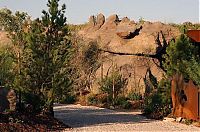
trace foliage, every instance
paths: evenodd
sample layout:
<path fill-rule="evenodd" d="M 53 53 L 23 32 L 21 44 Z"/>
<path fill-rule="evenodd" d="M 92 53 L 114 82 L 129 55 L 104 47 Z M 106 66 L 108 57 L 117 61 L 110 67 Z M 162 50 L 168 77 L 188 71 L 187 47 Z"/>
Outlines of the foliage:
<path fill-rule="evenodd" d="M 87 26 L 87 24 L 79 24 L 77 25 L 71 24 L 66 25 L 68 26 L 69 31 L 74 32 L 75 32 L 79 31 Z"/>
<path fill-rule="evenodd" d="M 145 114 L 151 118 L 157 119 L 161 119 L 169 114 L 170 114 L 171 110 L 171 106 L 172 102 L 171 103 L 170 88 L 170 81 L 167 79 L 163 79 L 159 82 L 158 86 L 157 91 L 153 91 L 150 95 L 146 95 L 144 101 L 143 111 L 144 113 Z"/>
<path fill-rule="evenodd" d="M 190 28 L 190 30 L 193 29 L 191 30 L 196 30 L 200 29 L 200 24 L 196 23 L 198 24 L 194 24 L 190 22 L 185 22 L 182 24 L 169 24 L 172 26 L 177 27 L 182 34 L 188 33 L 187 32 Z"/>
<path fill-rule="evenodd" d="M 124 109 L 130 109 L 132 105 L 131 104 L 127 99 L 125 96 L 118 96 L 115 100 L 115 105 L 116 105 Z"/>
<path fill-rule="evenodd" d="M 63 95 L 66 97 L 62 97 L 64 98 L 60 101 L 58 100 L 60 103 L 67 104 L 71 104 L 75 103 L 76 99 L 76 96 L 72 94 L 68 93 L 67 95 Z"/>
<path fill-rule="evenodd" d="M 109 99 L 107 94 L 103 94 L 102 93 L 98 94 L 89 94 L 89 96 L 87 98 L 88 103 L 92 105 L 101 105 L 108 104 L 109 103 Z"/>
<path fill-rule="evenodd" d="M 11 53 L 10 52 L 10 48 L 8 47 L 2 47 L 0 50 L 0 66 L 1 64 L 0 71 L 0 85 L 2 86 L 6 86 L 7 88 L 11 88 L 12 86 L 11 84 L 13 83 L 14 75 L 12 71 L 12 68 L 14 64 L 13 62 L 13 58 Z"/>
<path fill-rule="evenodd" d="M 71 63 L 73 67 L 73 81 L 73 87 L 76 92 L 82 90 L 90 90 L 95 79 L 96 72 L 98 68 L 99 68 L 101 64 L 100 61 L 100 57 L 99 46 L 96 41 L 88 43 L 81 40 L 81 41 L 76 42 L 76 40 L 72 40 L 75 41 L 75 54 L 73 59 L 71 62 Z"/>
<path fill-rule="evenodd" d="M 28 111 L 32 112 L 36 112 L 36 113 L 41 111 L 42 109 L 41 105 L 42 106 L 43 106 L 45 102 L 43 101 L 39 95 L 34 94 L 30 92 L 24 92 L 22 98 L 22 102 L 23 100 L 24 105 L 30 105 L 32 109 L 32 111 L 30 110 Z M 26 109 L 25 107 L 24 109 Z"/>
<path fill-rule="evenodd" d="M 97 97 L 96 99 L 96 94 L 90 94 L 87 98 L 88 103 L 91 105 L 96 105 L 98 102 Z"/>
<path fill-rule="evenodd" d="M 191 125 L 193 122 L 193 120 L 191 119 L 186 119 L 185 122 L 186 125 Z"/>
<path fill-rule="evenodd" d="M 192 79 L 197 85 L 200 85 L 200 64 L 200 60 L 198 52 L 199 48 L 200 47 L 195 47 L 185 35 L 181 35 L 176 41 L 177 42 L 171 42 L 167 49 L 167 54 L 164 56 L 166 60 L 165 65 L 164 64 L 168 76 L 172 76 L 176 73 L 182 74 L 186 80 Z"/>
<path fill-rule="evenodd" d="M 21 13 L 17 11 L 15 14 L 11 14 L 13 13 L 8 9 L 1 9 L 0 12 L 0 26 L 8 33 L 13 45 L 12 46 L 11 52 L 13 61 L 14 63 L 12 66 L 12 73 L 14 76 L 13 81 L 10 85 L 19 93 L 19 102 L 21 105 L 21 91 L 25 91 L 25 87 L 24 89 L 22 85 L 23 81 L 23 78 L 21 72 L 22 67 L 21 64 L 21 55 L 26 42 L 25 39 L 24 34 L 25 36 L 25 30 L 28 22 L 28 18 L 27 14 L 23 12 Z"/>
<path fill-rule="evenodd" d="M 142 98 L 142 95 L 140 93 L 136 93 L 132 91 L 129 93 L 128 94 L 127 98 L 132 101 L 139 100 L 143 99 Z"/>
<path fill-rule="evenodd" d="M 47 5 L 49 9 L 48 11 L 42 11 L 43 15 L 41 21 L 39 18 L 33 21 L 29 19 L 26 13 L 21 13 L 17 12 L 13 15 L 11 11 L 7 9 L 2 9 L 0 12 L 0 26 L 4 28 L 8 32 L 13 44 L 11 52 L 12 64 L 8 56 L 10 55 L 6 54 L 2 54 L 2 57 L 6 55 L 7 61 L 2 61 L 6 67 L 8 62 L 11 66 L 11 70 L 7 70 L 3 75 L 4 77 L 6 74 L 6 80 L 13 80 L 7 77 L 8 71 L 12 71 L 14 77 L 13 82 L 10 82 L 13 87 L 17 90 L 19 94 L 18 98 L 21 105 L 21 96 L 26 103 L 30 103 L 37 108 L 40 107 L 45 107 L 49 112 L 53 113 L 53 103 L 55 98 L 59 99 L 63 99 L 65 94 L 69 92 L 72 82 L 70 78 L 70 72 L 71 70 L 69 61 L 72 59 L 73 50 L 70 39 L 70 34 L 67 28 L 65 13 L 65 5 L 62 5 L 61 9 L 59 9 L 59 0 L 49 0 Z M 35 101 L 38 100 L 38 104 L 42 106 L 36 106 Z M 32 102 L 29 97 L 36 98 Z M 45 103 L 40 103 L 39 99 L 40 100 Z"/>
<path fill-rule="evenodd" d="M 139 24 L 144 24 L 145 21 L 143 17 L 140 17 L 139 20 Z"/>
<path fill-rule="evenodd" d="M 28 34 L 26 36 L 27 43 L 24 50 L 23 57 L 24 55 L 23 61 L 23 65 L 24 69 L 23 74 L 26 78 L 25 79 L 25 86 L 35 93 L 40 95 L 45 101 L 45 106 L 47 110 L 52 110 L 53 104 L 55 98 L 62 98 L 62 96 L 65 92 L 65 90 L 69 88 L 71 84 L 71 81 L 69 77 L 69 73 L 70 69 L 69 66 L 69 62 L 71 58 L 72 52 L 71 44 L 69 38 L 68 39 L 69 34 L 66 28 L 66 17 L 64 16 L 65 10 L 65 5 L 62 5 L 62 8 L 59 10 L 58 0 L 49 0 L 47 5 L 49 8 L 49 12 L 43 11 L 42 20 L 37 19 L 31 23 L 31 29 L 28 30 Z"/>
<path fill-rule="evenodd" d="M 99 83 L 101 92 L 103 93 L 107 93 L 108 95 L 108 96 L 112 97 L 113 102 L 114 100 L 113 96 L 116 97 L 118 96 L 121 91 L 122 93 L 123 87 L 124 89 L 127 84 L 127 79 L 122 76 L 118 71 L 113 71 L 110 76 L 107 76 L 100 81 Z"/>

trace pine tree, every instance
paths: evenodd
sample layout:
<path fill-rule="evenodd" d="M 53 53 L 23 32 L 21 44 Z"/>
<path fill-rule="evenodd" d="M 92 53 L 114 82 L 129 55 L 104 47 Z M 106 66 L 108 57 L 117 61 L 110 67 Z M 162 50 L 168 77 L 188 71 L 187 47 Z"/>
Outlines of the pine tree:
<path fill-rule="evenodd" d="M 71 83 L 68 72 L 70 71 L 69 62 L 71 58 L 72 52 L 72 48 L 71 43 L 69 39 L 69 35 L 66 24 L 66 17 L 64 16 L 65 10 L 65 5 L 62 5 L 62 8 L 60 10 L 58 4 L 59 0 L 49 0 L 47 5 L 49 9 L 48 11 L 42 11 L 43 15 L 41 20 L 38 19 L 31 23 L 31 27 L 27 35 L 27 44 L 25 48 L 24 57 L 24 75 L 26 75 L 26 85 L 43 99 L 45 103 L 44 106 L 49 114 L 53 114 L 53 103 L 56 97 L 59 97 L 63 90 L 69 89 Z"/>

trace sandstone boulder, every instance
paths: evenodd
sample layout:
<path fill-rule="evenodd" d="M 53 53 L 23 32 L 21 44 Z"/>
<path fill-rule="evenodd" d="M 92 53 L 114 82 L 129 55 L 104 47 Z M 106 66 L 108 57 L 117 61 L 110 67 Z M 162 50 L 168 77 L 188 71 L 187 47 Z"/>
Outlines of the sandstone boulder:
<path fill-rule="evenodd" d="M 106 21 L 108 23 L 114 23 L 112 22 L 118 23 L 119 22 L 119 18 L 117 14 L 116 14 L 109 16 Z"/>
<path fill-rule="evenodd" d="M 105 16 L 101 13 L 97 15 L 96 21 L 96 25 L 100 28 L 105 22 Z"/>
<path fill-rule="evenodd" d="M 105 24 L 102 26 L 101 30 L 104 31 L 108 30 L 111 31 L 116 30 L 117 26 L 118 25 L 120 21 L 119 20 L 118 15 L 114 14 L 114 15 L 109 16 L 106 20 Z"/>
<path fill-rule="evenodd" d="M 127 17 L 126 17 L 122 18 L 122 19 L 120 23 L 129 23 L 130 21 L 131 20 Z"/>
<path fill-rule="evenodd" d="M 89 19 L 88 26 L 92 27 L 96 25 L 95 16 L 90 16 Z"/>

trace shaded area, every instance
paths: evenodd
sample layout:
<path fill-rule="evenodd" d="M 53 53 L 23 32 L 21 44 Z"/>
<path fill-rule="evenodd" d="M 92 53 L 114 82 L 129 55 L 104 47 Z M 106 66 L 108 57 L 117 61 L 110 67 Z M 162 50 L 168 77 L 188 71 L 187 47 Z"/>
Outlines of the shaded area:
<path fill-rule="evenodd" d="M 14 132 L 29 131 L 60 131 L 68 129 L 70 129 L 70 127 L 64 124 L 53 117 L 49 116 L 39 115 L 32 115 L 28 113 L 9 112 L 8 112 L 6 113 L 1 113 L 0 116 L 0 132 L 9 132 L 16 131 Z"/>
<path fill-rule="evenodd" d="M 131 114 L 131 112 L 122 112 L 110 110 L 102 108 L 99 108 L 91 106 L 82 106 L 78 107 L 73 105 L 69 105 L 67 106 L 56 106 L 54 109 L 55 113 L 55 117 L 59 119 L 65 123 L 66 124 L 74 128 L 90 126 L 101 125 L 106 125 L 116 123 L 124 124 L 143 123 L 148 123 L 154 121 L 149 119 L 148 119 L 140 115 L 140 112 L 133 112 L 138 114 Z"/>

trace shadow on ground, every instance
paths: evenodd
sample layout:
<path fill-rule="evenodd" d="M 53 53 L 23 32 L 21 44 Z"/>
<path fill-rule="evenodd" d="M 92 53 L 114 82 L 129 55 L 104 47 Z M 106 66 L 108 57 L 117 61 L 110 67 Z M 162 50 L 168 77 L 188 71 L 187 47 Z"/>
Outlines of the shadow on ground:
<path fill-rule="evenodd" d="M 65 123 L 66 124 L 74 128 L 91 126 L 99 125 L 97 126 L 104 125 L 108 125 L 114 123 L 130 124 L 137 123 L 148 123 L 154 121 L 149 119 L 148 119 L 143 116 L 140 115 L 140 112 L 122 112 L 105 109 L 95 107 L 91 107 L 85 106 L 87 107 L 81 106 L 77 107 L 77 105 L 66 105 L 64 106 L 54 107 L 55 115 L 55 117 L 59 119 Z"/>

